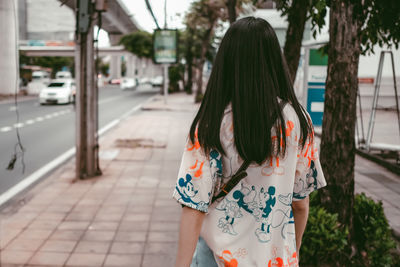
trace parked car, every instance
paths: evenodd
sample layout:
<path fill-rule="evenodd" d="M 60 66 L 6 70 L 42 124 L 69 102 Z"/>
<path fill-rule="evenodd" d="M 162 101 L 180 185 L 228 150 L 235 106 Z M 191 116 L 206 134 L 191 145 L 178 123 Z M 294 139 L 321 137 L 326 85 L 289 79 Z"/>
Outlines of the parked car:
<path fill-rule="evenodd" d="M 121 79 L 111 79 L 109 82 L 109 84 L 117 85 L 121 84 Z"/>
<path fill-rule="evenodd" d="M 137 86 L 137 83 L 135 79 L 133 78 L 123 78 L 121 83 L 120 86 L 121 90 L 129 89 L 133 88 Z"/>
<path fill-rule="evenodd" d="M 56 79 L 72 79 L 72 75 L 71 72 L 67 71 L 58 71 L 56 74 Z"/>
<path fill-rule="evenodd" d="M 147 77 L 143 77 L 139 79 L 139 84 L 150 84 L 151 82 L 149 78 Z"/>
<path fill-rule="evenodd" d="M 46 104 L 68 104 L 74 102 L 75 98 L 76 87 L 74 81 L 70 79 L 67 80 L 63 79 L 57 79 L 59 80 L 54 80 L 46 87 L 41 90 L 39 96 L 39 101 L 41 105 Z"/>
<path fill-rule="evenodd" d="M 27 93 L 30 94 L 39 94 L 42 88 L 46 86 L 50 83 L 50 74 L 46 71 L 33 71 L 32 74 L 32 80 L 27 86 Z"/>
<path fill-rule="evenodd" d="M 163 84 L 163 76 L 157 76 L 155 77 L 151 80 L 151 82 L 152 86 L 156 87 L 157 86 L 162 86 Z"/>
<path fill-rule="evenodd" d="M 32 74 L 32 82 L 36 82 L 39 81 L 45 83 L 49 83 L 50 81 L 50 74 L 46 71 L 33 71 Z"/>

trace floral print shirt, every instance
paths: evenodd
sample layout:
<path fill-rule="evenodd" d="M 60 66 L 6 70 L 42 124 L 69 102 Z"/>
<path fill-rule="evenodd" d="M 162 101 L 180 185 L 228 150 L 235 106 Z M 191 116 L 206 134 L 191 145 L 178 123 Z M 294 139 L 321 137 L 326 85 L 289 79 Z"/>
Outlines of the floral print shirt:
<path fill-rule="evenodd" d="M 226 157 L 215 151 L 211 151 L 209 155 L 205 155 L 197 140 L 193 145 L 189 140 L 184 151 L 177 181 L 173 197 L 181 204 L 207 213 L 202 226 L 201 235 L 213 252 L 218 266 L 232 267 L 241 266 L 247 267 L 252 266 L 285 266 L 289 267 L 298 266 L 298 260 L 296 249 L 294 219 L 291 205 L 293 201 L 304 199 L 313 191 L 326 185 L 325 180 L 318 157 L 317 147 L 313 138 L 308 138 L 304 147 L 300 147 L 300 124 L 296 113 L 290 104 L 286 104 L 283 110 L 286 124 L 286 153 L 284 157 L 270 157 L 262 165 L 252 164 L 247 169 L 248 175 L 223 198 L 211 204 L 212 196 L 217 194 L 222 186 L 239 168 L 243 162 L 236 150 L 233 138 L 233 122 L 230 104 L 225 110 L 221 126 L 220 137 Z M 272 139 L 277 137 L 272 129 Z"/>

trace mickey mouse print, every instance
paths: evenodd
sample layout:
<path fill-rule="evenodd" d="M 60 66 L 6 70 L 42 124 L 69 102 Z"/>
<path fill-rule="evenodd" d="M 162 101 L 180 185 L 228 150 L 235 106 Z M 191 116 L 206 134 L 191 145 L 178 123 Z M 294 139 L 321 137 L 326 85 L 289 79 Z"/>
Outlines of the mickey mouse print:
<path fill-rule="evenodd" d="M 267 159 L 261 165 L 251 164 L 247 170 L 247 176 L 238 184 L 222 199 L 210 204 L 211 198 L 241 165 L 243 161 L 238 155 L 233 142 L 232 119 L 232 113 L 230 105 L 225 110 L 220 132 L 221 143 L 225 152 L 223 155 L 217 151 L 211 151 L 210 155 L 205 155 L 197 141 L 193 145 L 189 140 L 186 145 L 173 197 L 181 204 L 207 213 L 203 223 L 200 235 L 214 253 L 214 257 L 219 267 L 228 266 L 298 266 L 296 248 L 294 219 L 291 205 L 293 201 L 304 199 L 312 192 L 326 185 L 313 136 L 309 136 L 304 147 L 300 147 L 300 126 L 296 113 L 289 103 L 284 107 L 283 112 L 286 122 L 286 155 Z M 272 130 L 271 136 L 276 136 Z"/>

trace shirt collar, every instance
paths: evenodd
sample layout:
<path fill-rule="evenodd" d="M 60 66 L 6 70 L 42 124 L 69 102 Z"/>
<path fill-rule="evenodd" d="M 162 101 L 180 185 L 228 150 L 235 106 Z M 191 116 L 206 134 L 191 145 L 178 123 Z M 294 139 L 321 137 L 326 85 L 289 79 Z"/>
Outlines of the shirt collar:
<path fill-rule="evenodd" d="M 232 105 L 230 102 L 226 107 L 224 111 L 224 114 L 226 114 L 232 111 Z"/>

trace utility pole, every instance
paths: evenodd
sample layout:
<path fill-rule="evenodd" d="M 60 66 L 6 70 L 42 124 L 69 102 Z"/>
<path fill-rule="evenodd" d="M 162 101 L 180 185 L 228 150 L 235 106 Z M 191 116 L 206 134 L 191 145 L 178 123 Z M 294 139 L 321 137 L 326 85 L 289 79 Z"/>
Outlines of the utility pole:
<path fill-rule="evenodd" d="M 17 2 L 13 0 L 0 0 L 0 40 L 1 38 L 0 47 L 0 77 L 2 77 L 2 80 L 0 84 L 0 94 L 16 94 L 16 86 L 18 86 L 16 82 L 19 78 L 18 73 L 19 66 L 16 65 L 18 61 L 17 59 L 18 51 L 17 49 L 18 45 L 18 29 L 16 25 L 17 23 Z"/>
<path fill-rule="evenodd" d="M 167 29 L 167 0 L 165 0 L 164 5 L 164 28 Z"/>
<path fill-rule="evenodd" d="M 95 86 L 95 74 L 94 51 L 94 26 L 95 2 L 90 0 L 76 0 L 77 12 L 77 26 L 76 39 L 75 62 L 76 95 L 76 177 L 80 179 L 96 176 L 101 174 L 98 158 L 97 127 L 98 114 L 97 109 L 97 86 Z"/>
<path fill-rule="evenodd" d="M 168 90 L 168 64 L 164 64 L 163 67 L 163 77 L 164 75 L 163 81 L 163 85 L 164 103 L 167 104 Z M 165 0 L 164 5 L 164 29 L 167 29 L 167 0 Z"/>

